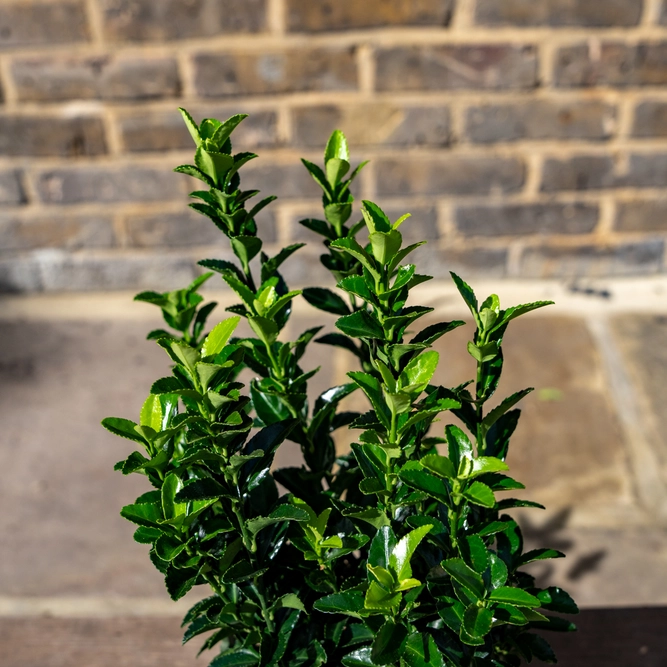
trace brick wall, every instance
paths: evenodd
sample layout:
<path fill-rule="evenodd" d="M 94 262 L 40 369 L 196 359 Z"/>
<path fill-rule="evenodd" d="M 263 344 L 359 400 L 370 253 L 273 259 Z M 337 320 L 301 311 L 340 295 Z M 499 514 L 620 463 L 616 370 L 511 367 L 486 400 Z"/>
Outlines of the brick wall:
<path fill-rule="evenodd" d="M 281 244 L 308 235 L 295 221 L 318 213 L 317 190 L 297 159 L 302 155 L 318 161 L 329 132 L 338 126 L 348 134 L 356 158 L 371 158 L 356 194 L 375 199 L 394 216 L 409 209 L 414 217 L 408 235 L 430 239 L 421 259 L 437 277 L 451 267 L 469 276 L 567 278 L 658 273 L 664 271 L 667 203 L 667 0 L 228 0 L 0 0 L 0 290 L 11 291 L 145 288 L 183 284 L 195 273 L 193 258 L 225 254 L 225 245 L 206 218 L 188 214 L 186 194 L 193 184 L 170 169 L 192 156 L 191 141 L 175 109 L 185 105 L 196 117 L 251 113 L 237 133 L 236 148 L 259 151 L 261 158 L 247 167 L 245 183 L 281 197 L 261 220 L 267 242 Z M 293 283 L 314 279 L 319 270 L 315 249 L 297 255 L 289 270 Z"/>

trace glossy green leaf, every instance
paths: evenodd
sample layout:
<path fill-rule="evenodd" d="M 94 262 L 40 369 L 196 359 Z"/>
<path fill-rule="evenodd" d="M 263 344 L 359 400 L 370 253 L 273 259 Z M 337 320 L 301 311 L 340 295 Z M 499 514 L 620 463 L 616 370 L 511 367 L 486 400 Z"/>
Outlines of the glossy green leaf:
<path fill-rule="evenodd" d="M 185 503 L 189 501 L 213 499 L 217 499 L 224 496 L 229 495 L 223 486 L 211 478 L 203 478 L 196 480 L 190 481 L 175 494 L 174 500 L 178 503 Z"/>
<path fill-rule="evenodd" d="M 423 353 L 411 360 L 401 374 L 400 378 L 401 386 L 408 391 L 416 393 L 420 393 L 427 387 L 433 376 L 437 367 L 439 359 L 439 353 L 431 350 Z"/>
<path fill-rule="evenodd" d="M 502 401 L 501 404 L 489 412 L 483 419 L 483 424 L 488 427 L 492 425 L 504 414 L 526 396 L 533 391 L 533 388 L 527 388 L 527 389 L 517 392 Z"/>
<path fill-rule="evenodd" d="M 489 553 L 490 573 L 490 582 L 493 589 L 503 586 L 507 582 L 508 576 L 508 570 L 504 561 L 495 553 Z"/>
<path fill-rule="evenodd" d="M 101 423 L 103 427 L 112 433 L 119 436 L 146 445 L 146 440 L 134 429 L 137 425 L 136 423 L 126 419 L 120 418 L 105 418 Z"/>
<path fill-rule="evenodd" d="M 501 471 L 509 470 L 509 466 L 503 461 L 494 457 L 481 456 L 473 460 L 472 467 L 472 471 L 468 476 L 473 478 L 482 474 L 493 473 Z"/>
<path fill-rule="evenodd" d="M 247 529 L 253 534 L 257 534 L 263 529 L 276 523 L 287 521 L 296 521 L 301 522 L 308 521 L 308 514 L 305 510 L 289 505 L 285 504 L 280 506 L 265 517 L 259 517 L 246 522 Z"/>
<path fill-rule="evenodd" d="M 481 537 L 477 535 L 466 536 L 461 546 L 467 561 L 477 573 L 483 574 L 489 565 L 489 553 Z"/>
<path fill-rule="evenodd" d="M 382 339 L 384 335 L 383 329 L 374 317 L 364 310 L 359 310 L 349 315 L 343 316 L 336 321 L 336 327 L 348 336 L 359 338 L 375 338 Z"/>
<path fill-rule="evenodd" d="M 176 474 L 172 473 L 165 477 L 161 491 L 161 495 L 162 507 L 165 519 L 172 519 L 185 512 L 185 505 L 176 501 L 176 496 L 183 487 L 182 482 Z"/>
<path fill-rule="evenodd" d="M 441 565 L 446 572 L 455 580 L 468 590 L 478 599 L 483 599 L 485 589 L 483 580 L 481 576 L 467 565 L 461 558 L 452 558 L 442 562 Z"/>
<path fill-rule="evenodd" d="M 487 608 L 478 606 L 477 604 L 472 604 L 466 608 L 463 619 L 463 627 L 468 634 L 473 637 L 483 637 L 490 632 L 493 618 L 493 612 Z"/>
<path fill-rule="evenodd" d="M 179 107 L 179 110 L 188 130 L 196 145 L 199 146 L 201 142 L 201 138 L 198 125 L 196 123 L 185 109 Z"/>
<path fill-rule="evenodd" d="M 559 587 L 551 587 L 538 592 L 536 596 L 540 602 L 540 606 L 545 609 L 559 613 L 574 614 L 580 613 L 578 607 L 574 601 L 568 593 Z"/>
<path fill-rule="evenodd" d="M 358 617 L 364 608 L 364 594 L 359 591 L 346 591 L 322 597 L 312 605 L 317 610 L 324 613 L 339 613 Z"/>
<path fill-rule="evenodd" d="M 566 556 L 561 552 L 553 549 L 541 548 L 525 552 L 517 561 L 517 568 L 534 561 L 559 558 L 563 558 Z"/>
<path fill-rule="evenodd" d="M 458 470 L 460 463 L 463 458 L 473 458 L 473 448 L 469 438 L 460 428 L 454 425 L 448 425 L 445 429 L 445 435 L 448 445 L 449 457 L 457 470 Z"/>
<path fill-rule="evenodd" d="M 386 665 L 398 661 L 405 651 L 408 635 L 408 629 L 401 623 L 396 623 L 389 618 L 382 626 L 375 637 L 371 649 L 371 659 L 375 665 Z"/>
<path fill-rule="evenodd" d="M 366 647 L 357 649 L 346 656 L 342 658 L 342 664 L 346 667 L 374 667 L 375 665 L 371 658 L 371 647 Z"/>
<path fill-rule="evenodd" d="M 150 394 L 144 403 L 141 411 L 140 422 L 141 425 L 148 426 L 158 433 L 162 430 L 162 426 L 163 414 L 161 401 L 159 396 Z"/>
<path fill-rule="evenodd" d="M 233 316 L 218 323 L 208 335 L 203 343 L 201 353 L 202 357 L 214 356 L 220 353 L 235 330 L 240 320 L 239 316 Z"/>
<path fill-rule="evenodd" d="M 422 458 L 420 462 L 423 467 L 441 477 L 451 479 L 456 478 L 456 471 L 452 463 L 449 458 L 435 454 L 431 454 Z"/>
<path fill-rule="evenodd" d="M 377 232 L 386 233 L 392 231 L 392 226 L 390 220 L 378 205 L 368 200 L 363 200 L 361 211 L 367 226 L 371 234 Z"/>
<path fill-rule="evenodd" d="M 394 258 L 400 249 L 403 241 L 402 236 L 399 231 L 393 230 L 386 232 L 374 232 L 369 235 L 373 256 L 381 266 L 389 264 Z"/>
<path fill-rule="evenodd" d="M 522 607 L 535 608 L 540 607 L 541 603 L 538 598 L 519 588 L 505 586 L 501 586 L 490 593 L 489 600 L 496 602 Z"/>
<path fill-rule="evenodd" d="M 402 659 L 408 667 L 445 667 L 444 659 L 433 638 L 430 634 L 416 632 L 409 636 Z"/>
<path fill-rule="evenodd" d="M 308 303 L 320 310 L 338 315 L 349 315 L 350 309 L 342 298 L 330 290 L 323 288 L 307 288 L 302 291 L 303 296 Z"/>
<path fill-rule="evenodd" d="M 443 335 L 465 324 L 465 321 L 453 321 L 451 322 L 442 322 L 428 326 L 412 338 L 411 343 L 423 343 L 427 345 L 430 345 Z"/>
<path fill-rule="evenodd" d="M 395 573 L 399 582 L 412 577 L 411 560 L 415 551 L 424 537 L 431 531 L 432 525 L 426 525 L 413 530 L 398 541 L 391 553 L 389 564 Z"/>
<path fill-rule="evenodd" d="M 477 505 L 488 508 L 493 508 L 495 505 L 495 497 L 493 491 L 486 485 L 480 482 L 474 482 L 466 489 L 461 493 L 465 498 L 471 502 Z"/>
<path fill-rule="evenodd" d="M 450 274 L 459 292 L 463 298 L 467 306 L 468 306 L 476 321 L 478 321 L 478 302 L 474 292 L 470 286 L 457 275 L 451 271 Z"/>
<path fill-rule="evenodd" d="M 225 652 L 214 658 L 208 667 L 252 667 L 259 664 L 260 656 L 252 649 L 236 649 Z"/>
<path fill-rule="evenodd" d="M 450 500 L 449 494 L 447 488 L 439 478 L 421 469 L 421 465 L 416 462 L 409 462 L 400 469 L 399 478 L 411 487 L 428 495 L 444 504 L 448 504 Z"/>
<path fill-rule="evenodd" d="M 330 136 L 325 149 L 324 158 L 325 163 L 335 158 L 349 162 L 350 156 L 346 138 L 343 132 L 339 130 L 334 130 Z"/>

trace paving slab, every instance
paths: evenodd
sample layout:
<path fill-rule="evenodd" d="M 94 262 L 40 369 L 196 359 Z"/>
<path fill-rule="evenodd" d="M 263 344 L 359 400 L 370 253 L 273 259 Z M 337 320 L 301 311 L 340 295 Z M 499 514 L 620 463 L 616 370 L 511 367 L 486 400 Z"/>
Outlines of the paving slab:
<path fill-rule="evenodd" d="M 488 403 L 491 407 L 518 390 L 533 386 L 535 390 L 519 403 L 522 415 L 510 446 L 508 461 L 512 475 L 528 487 L 523 495 L 553 508 L 574 507 L 572 521 L 597 525 L 601 522 L 614 524 L 623 523 L 638 512 L 632 489 L 632 476 L 627 464 L 623 435 L 606 382 L 599 353 L 583 318 L 562 316 L 527 316 L 511 323 L 504 340 L 505 364 L 497 395 Z M 440 339 L 436 344 L 441 356 L 436 379 L 447 387 L 475 378 L 475 363 L 466 350 L 466 343 L 472 338 L 473 326 L 469 323 Z"/>

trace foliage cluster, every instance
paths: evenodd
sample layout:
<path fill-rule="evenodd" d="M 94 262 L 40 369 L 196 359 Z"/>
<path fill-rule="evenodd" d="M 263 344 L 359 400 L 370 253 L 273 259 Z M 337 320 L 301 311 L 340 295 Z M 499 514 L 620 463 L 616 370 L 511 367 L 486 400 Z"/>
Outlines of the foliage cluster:
<path fill-rule="evenodd" d="M 245 116 L 237 115 L 224 122 L 205 118 L 199 125 L 182 109 L 183 117 L 196 145 L 194 163 L 175 170 L 198 179 L 204 187 L 192 193 L 192 207 L 210 219 L 228 239 L 237 262 L 209 258 L 199 263 L 208 270 L 184 290 L 140 293 L 135 299 L 158 305 L 169 328 L 148 334 L 170 357 L 173 373 L 154 382 L 137 423 L 120 417 L 103 420 L 109 430 L 140 445 L 115 467 L 124 474 L 142 473 L 154 487 L 120 512 L 137 525 L 135 540 L 150 546 L 150 559 L 163 575 L 170 595 L 177 600 L 198 584 L 210 585 L 212 595 L 195 604 L 185 618 L 185 641 L 206 633 L 203 649 L 217 649 L 211 667 L 254 666 L 264 667 L 404 665 L 410 667 L 518 666 L 522 660 L 556 661 L 551 648 L 536 630 L 570 631 L 574 626 L 557 614 L 578 611 L 570 596 L 558 587 L 541 588 L 520 568 L 533 561 L 563 556 L 550 548 L 525 551 L 520 528 L 505 510 L 538 505 L 498 494 L 524 487 L 506 474 L 508 446 L 521 412 L 515 405 L 531 390 L 520 391 L 487 408 L 502 378 L 504 333 L 512 320 L 547 303 L 541 302 L 502 309 L 495 294 L 480 303 L 468 283 L 452 275 L 476 326 L 467 350 L 477 363 L 476 379 L 451 389 L 434 383 L 439 357 L 432 343 L 465 322 L 417 323 L 433 309 L 409 304 L 412 288 L 431 279 L 406 260 L 421 243 L 405 246 L 400 229 L 409 215 L 392 222 L 375 202 L 363 201 L 360 221 L 351 225 L 354 200 L 350 187 L 365 163 L 352 170 L 345 136 L 336 130 L 327 144 L 323 166 L 302 161 L 322 190 L 323 219 L 304 219 L 301 224 L 321 236 L 326 250 L 320 260 L 335 278 L 339 292 L 319 287 L 291 291 L 279 270 L 303 244 L 290 245 L 271 258 L 264 252 L 255 217 L 274 197 L 250 204 L 259 192 L 241 189 L 240 168 L 256 155 L 232 152 L 231 134 Z M 326 390 L 309 406 L 307 384 L 318 370 L 301 368 L 306 347 L 313 341 L 341 347 L 354 355 L 348 383 Z M 338 316 L 335 333 L 310 328 L 293 341 L 281 341 L 295 299 L 301 295 L 314 307 Z M 217 304 L 205 303 L 198 289 L 217 272 L 240 300 L 205 336 L 206 321 Z M 303 466 L 272 469 L 276 449 L 287 439 L 300 445 Z M 344 426 L 356 430 L 350 453 L 337 455 L 333 434 Z M 365 394 L 369 409 L 360 413 L 340 409 L 341 401 L 355 392 Z M 233 337 L 240 318 L 245 318 L 255 336 Z M 238 377 L 244 367 L 255 376 L 246 392 Z M 434 425 L 449 414 L 460 424 Z"/>

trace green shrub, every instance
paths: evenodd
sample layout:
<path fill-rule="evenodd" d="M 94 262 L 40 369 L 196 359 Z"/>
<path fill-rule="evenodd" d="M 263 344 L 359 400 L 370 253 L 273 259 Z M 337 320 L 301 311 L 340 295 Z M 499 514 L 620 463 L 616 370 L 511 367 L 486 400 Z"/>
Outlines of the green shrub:
<path fill-rule="evenodd" d="M 575 626 L 552 613 L 577 613 L 573 600 L 559 588 L 540 589 L 522 567 L 532 561 L 563 556 L 550 548 L 524 552 L 520 528 L 505 510 L 539 506 L 524 500 L 495 498 L 498 492 L 524 488 L 507 474 L 506 455 L 521 412 L 515 406 L 531 389 L 515 393 L 490 410 L 485 406 L 498 387 L 503 367 L 502 341 L 510 321 L 548 302 L 501 309 L 496 294 L 479 303 L 471 287 L 452 274 L 477 328 L 466 350 L 477 361 L 477 379 L 450 389 L 432 383 L 439 359 L 432 342 L 463 324 L 461 320 L 419 327 L 417 321 L 433 309 L 407 304 L 412 288 L 430 279 L 406 261 L 419 243 L 405 247 L 400 230 L 408 215 L 392 223 L 378 205 L 364 200 L 359 223 L 349 225 L 354 201 L 349 187 L 364 164 L 352 171 L 345 136 L 336 130 L 327 144 L 323 168 L 304 160 L 304 165 L 323 191 L 324 219 L 300 222 L 324 238 L 323 264 L 335 277 L 339 292 L 313 286 L 302 292 L 288 289 L 279 269 L 303 244 L 290 245 L 271 258 L 263 252 L 255 217 L 274 197 L 251 204 L 258 192 L 241 190 L 240 168 L 256 155 L 232 152 L 231 133 L 245 116 L 237 115 L 223 123 L 208 118 L 198 126 L 185 111 L 181 112 L 197 146 L 193 164 L 175 170 L 201 180 L 192 208 L 207 216 L 227 237 L 238 263 L 211 258 L 199 263 L 208 271 L 185 289 L 167 293 L 143 292 L 135 299 L 159 305 L 169 329 L 149 333 L 172 360 L 172 374 L 154 382 L 137 423 L 116 417 L 103 420 L 106 429 L 141 445 L 115 468 L 145 475 L 154 487 L 120 512 L 137 526 L 135 540 L 150 545 L 150 556 L 175 600 L 197 585 L 210 585 L 212 595 L 194 605 L 186 617 L 184 642 L 207 632 L 203 649 L 217 649 L 212 666 L 406 665 L 410 667 L 519 665 L 522 658 L 556 661 L 548 644 L 535 630 L 571 630 Z M 338 316 L 336 330 L 316 338 L 317 343 L 339 346 L 351 352 L 350 382 L 325 391 L 309 407 L 306 383 L 318 370 L 301 368 L 304 352 L 323 327 L 311 328 L 290 343 L 279 340 L 300 294 L 315 307 Z M 205 304 L 197 289 L 217 272 L 241 301 L 205 336 L 206 322 L 216 304 Z M 301 445 L 305 466 L 272 470 L 275 450 L 287 439 Z M 349 454 L 337 455 L 332 433 L 349 426 L 357 437 Z M 365 394 L 369 408 L 364 414 L 339 410 L 340 401 L 356 391 Z M 233 338 L 240 317 L 246 318 L 256 337 Z M 255 375 L 247 391 L 236 378 L 245 366 Z M 450 411 L 462 425 L 433 426 Z M 280 496 L 278 483 L 289 492 Z"/>

